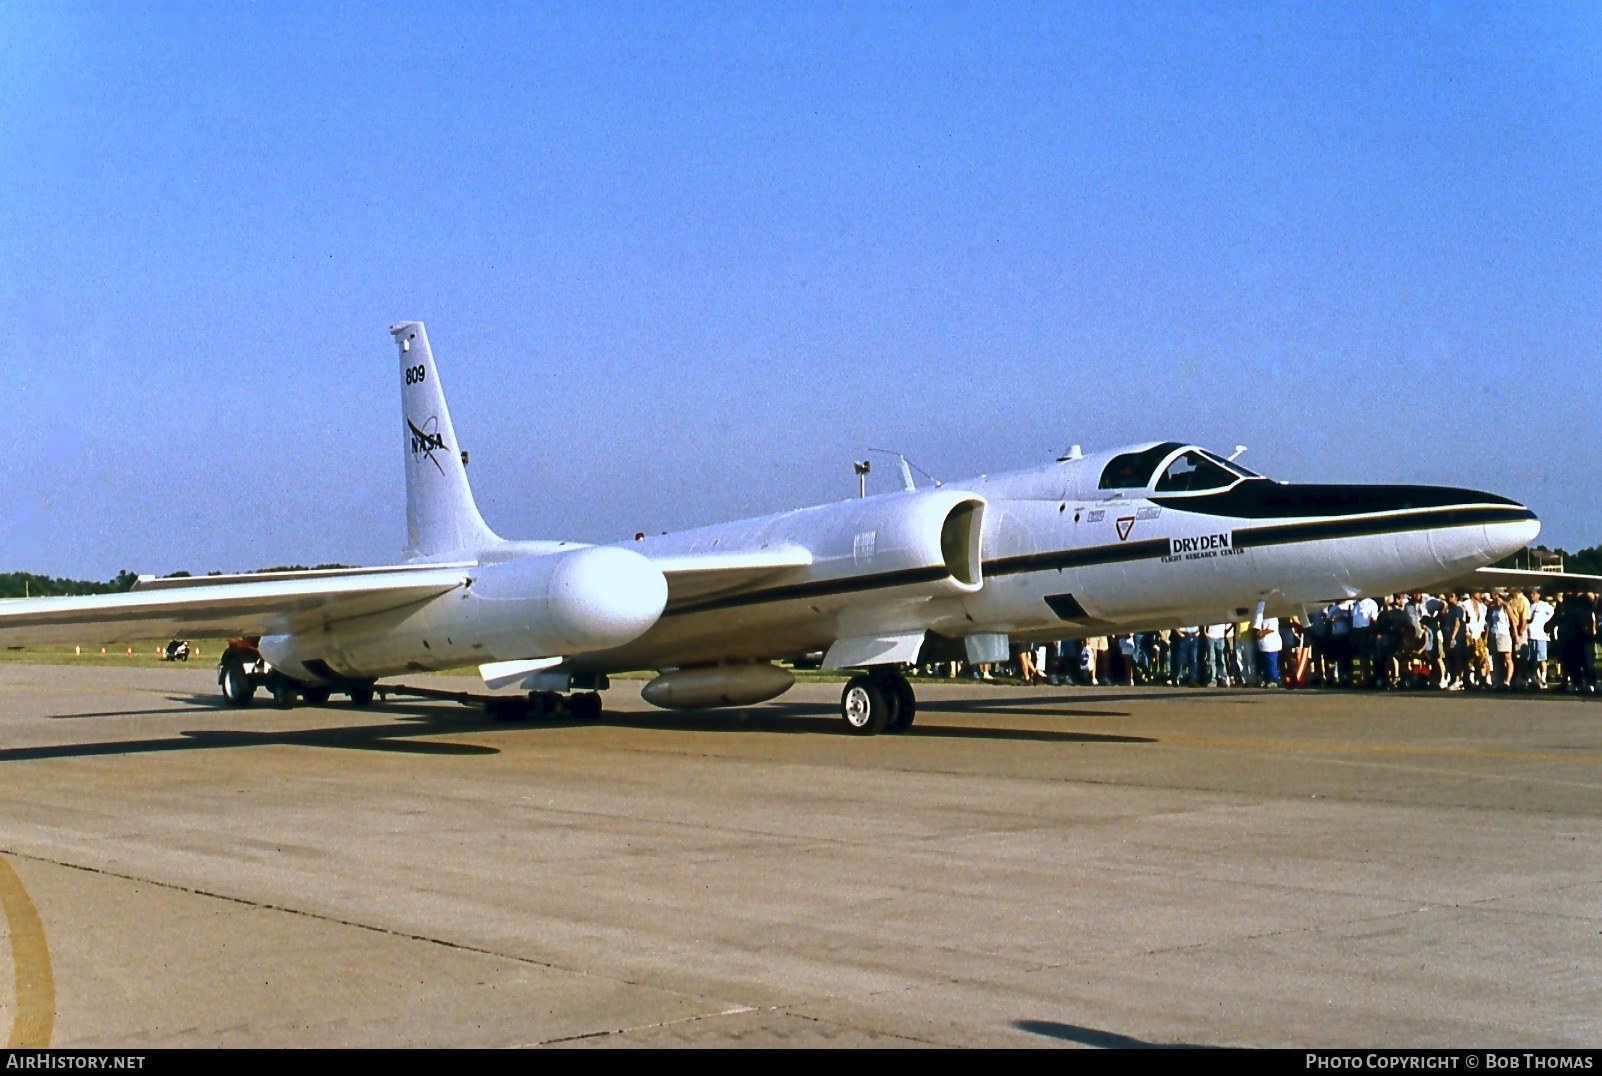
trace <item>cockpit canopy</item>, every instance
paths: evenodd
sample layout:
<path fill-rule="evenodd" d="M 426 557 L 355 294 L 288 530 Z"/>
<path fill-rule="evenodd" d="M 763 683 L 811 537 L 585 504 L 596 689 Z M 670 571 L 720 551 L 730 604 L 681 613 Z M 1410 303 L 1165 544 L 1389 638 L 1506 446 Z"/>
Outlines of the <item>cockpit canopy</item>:
<path fill-rule="evenodd" d="M 1254 472 L 1204 449 L 1175 442 L 1165 442 L 1143 449 L 1114 456 L 1103 469 L 1099 483 L 1100 490 L 1151 489 L 1158 493 L 1175 494 L 1227 488 L 1244 479 L 1262 477 Z"/>

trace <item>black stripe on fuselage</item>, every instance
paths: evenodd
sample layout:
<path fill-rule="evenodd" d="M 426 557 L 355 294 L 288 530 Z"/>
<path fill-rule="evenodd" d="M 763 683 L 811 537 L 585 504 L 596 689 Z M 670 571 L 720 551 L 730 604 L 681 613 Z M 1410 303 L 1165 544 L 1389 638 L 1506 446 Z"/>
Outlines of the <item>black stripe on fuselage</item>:
<path fill-rule="evenodd" d="M 1521 506 L 1485 506 L 1439 509 L 1406 516 L 1337 518 L 1234 530 L 1233 542 L 1236 547 L 1258 547 L 1416 530 L 1532 520 L 1536 518 L 1533 512 Z"/>
<path fill-rule="evenodd" d="M 1145 559 L 1167 555 L 1170 547 L 1167 538 L 1118 543 L 1114 545 L 1083 547 L 1003 558 L 983 562 L 985 575 L 1008 575 Z"/>
<path fill-rule="evenodd" d="M 1297 544 L 1305 542 L 1448 527 L 1531 520 L 1536 517 L 1529 509 L 1513 504 L 1442 508 L 1404 515 L 1340 517 L 1233 530 L 1232 543 L 1237 548 Z M 941 581 L 951 577 L 944 565 L 809 582 L 723 596 L 671 602 L 663 615 L 670 616 L 813 598 L 821 598 L 891 587 Z M 1168 537 L 1038 553 L 984 561 L 985 576 L 1003 576 L 1157 558 L 1170 553 Z"/>
<path fill-rule="evenodd" d="M 731 595 L 701 599 L 687 599 L 681 603 L 670 602 L 663 615 L 669 616 L 759 604 L 827 597 L 870 590 L 940 581 L 950 578 L 950 572 L 944 565 L 875 574 L 814 581 Z"/>
<path fill-rule="evenodd" d="M 1482 505 L 1523 509 L 1517 502 L 1494 494 L 1450 487 L 1393 485 L 1282 484 L 1266 479 L 1247 479 L 1230 488 L 1212 493 L 1168 497 L 1158 492 L 1150 497 L 1151 502 L 1170 510 L 1243 519 L 1350 517 L 1383 513 Z"/>

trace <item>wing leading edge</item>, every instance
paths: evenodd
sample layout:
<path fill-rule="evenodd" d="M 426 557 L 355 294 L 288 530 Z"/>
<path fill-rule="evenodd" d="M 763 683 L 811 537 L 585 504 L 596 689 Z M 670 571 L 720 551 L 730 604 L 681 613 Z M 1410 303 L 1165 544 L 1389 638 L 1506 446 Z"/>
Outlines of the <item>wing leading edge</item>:
<path fill-rule="evenodd" d="M 684 554 L 651 557 L 651 562 L 666 576 L 669 587 L 669 604 L 694 598 L 737 593 L 773 579 L 791 570 L 805 568 L 813 564 L 814 558 L 810 551 L 800 546 L 786 545 L 778 548 L 726 553 Z"/>
<path fill-rule="evenodd" d="M 421 570 L 407 565 L 388 572 L 378 569 L 332 574 L 286 573 L 286 579 L 271 576 L 237 577 L 243 580 L 145 589 L 110 595 L 0 600 L 0 645 L 21 646 L 57 643 L 109 643 L 183 636 L 249 636 L 281 634 L 400 607 L 449 592 L 471 582 L 463 568 L 440 567 Z"/>

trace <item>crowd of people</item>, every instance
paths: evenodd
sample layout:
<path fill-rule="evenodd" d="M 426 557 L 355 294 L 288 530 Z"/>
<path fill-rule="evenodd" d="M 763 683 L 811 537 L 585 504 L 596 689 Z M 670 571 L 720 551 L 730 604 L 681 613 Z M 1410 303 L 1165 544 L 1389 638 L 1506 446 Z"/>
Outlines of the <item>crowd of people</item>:
<path fill-rule="evenodd" d="M 1602 604 L 1596 593 L 1548 594 L 1534 589 L 1436 594 L 1416 593 L 1344 601 L 1284 619 L 1260 615 L 1228 623 L 1186 626 L 1167 631 L 1061 640 L 1045 645 L 1015 647 L 1012 662 L 998 671 L 1028 683 L 1199 686 L 1427 688 L 1446 690 L 1564 690 L 1596 694 L 1596 648 Z M 977 665 L 969 670 L 975 678 L 994 678 L 998 669 Z"/>

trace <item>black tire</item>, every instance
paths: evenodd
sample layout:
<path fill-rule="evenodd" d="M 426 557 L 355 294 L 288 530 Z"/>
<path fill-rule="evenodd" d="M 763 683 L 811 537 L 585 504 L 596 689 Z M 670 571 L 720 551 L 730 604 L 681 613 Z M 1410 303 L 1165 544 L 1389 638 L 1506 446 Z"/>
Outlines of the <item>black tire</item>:
<path fill-rule="evenodd" d="M 352 706 L 365 707 L 373 702 L 375 693 L 373 684 L 362 684 L 352 686 L 346 690 Z"/>
<path fill-rule="evenodd" d="M 529 700 L 520 697 L 512 698 L 495 699 L 486 704 L 486 714 L 494 720 L 501 722 L 522 722 L 528 720 L 530 708 Z"/>
<path fill-rule="evenodd" d="M 271 689 L 275 705 L 281 709 L 289 709 L 294 707 L 299 690 L 295 682 L 286 677 L 278 676 L 274 682 Z"/>
<path fill-rule="evenodd" d="M 879 685 L 887 700 L 893 699 L 895 704 L 887 720 L 885 728 L 885 732 L 902 732 L 911 727 L 916 715 L 917 702 L 913 688 L 904 675 L 898 673 L 885 676 Z"/>
<path fill-rule="evenodd" d="M 331 688 L 324 686 L 309 686 L 302 689 L 301 694 L 307 703 L 313 705 L 322 705 L 327 703 L 331 695 Z"/>
<path fill-rule="evenodd" d="M 602 716 L 603 704 L 599 692 L 588 692 L 570 696 L 566 702 L 566 709 L 571 719 L 580 722 L 588 722 L 597 720 Z"/>
<path fill-rule="evenodd" d="M 551 720 L 557 716 L 561 708 L 561 697 L 549 692 L 539 692 L 530 696 L 528 700 L 528 712 L 535 720 Z"/>
<path fill-rule="evenodd" d="M 842 719 L 848 732 L 854 735 L 865 736 L 876 735 L 884 730 L 889 713 L 889 707 L 882 692 L 872 678 L 865 675 L 856 675 L 847 683 L 842 693 L 841 704 Z"/>
<path fill-rule="evenodd" d="M 251 705 L 256 691 L 256 684 L 245 670 L 243 663 L 236 659 L 223 664 L 220 677 L 223 696 L 228 705 L 235 707 L 247 707 Z"/>
<path fill-rule="evenodd" d="M 874 681 L 885 704 L 885 711 L 884 732 L 893 732 L 898 730 L 898 723 L 900 719 L 901 699 L 900 693 L 896 690 L 892 678 L 882 675 L 874 676 Z"/>

